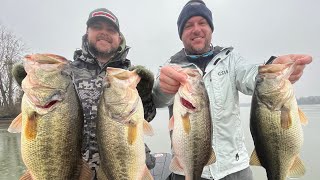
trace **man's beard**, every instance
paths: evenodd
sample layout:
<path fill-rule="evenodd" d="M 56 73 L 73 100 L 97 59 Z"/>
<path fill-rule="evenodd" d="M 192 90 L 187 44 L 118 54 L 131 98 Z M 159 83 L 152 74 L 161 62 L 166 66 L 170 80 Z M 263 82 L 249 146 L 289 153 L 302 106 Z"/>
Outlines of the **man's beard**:
<path fill-rule="evenodd" d="M 206 40 L 205 45 L 202 47 L 194 47 L 191 45 L 190 44 L 190 49 L 192 53 L 196 54 L 200 54 L 198 55 L 205 53 L 209 51 L 211 46 L 210 45 L 210 41 Z"/>
<path fill-rule="evenodd" d="M 91 53 L 94 53 L 92 54 L 96 57 L 105 58 L 109 58 L 113 56 L 117 51 L 117 49 L 116 48 L 112 48 L 106 51 L 101 51 L 96 48 L 95 44 L 89 42 L 89 49 Z"/>

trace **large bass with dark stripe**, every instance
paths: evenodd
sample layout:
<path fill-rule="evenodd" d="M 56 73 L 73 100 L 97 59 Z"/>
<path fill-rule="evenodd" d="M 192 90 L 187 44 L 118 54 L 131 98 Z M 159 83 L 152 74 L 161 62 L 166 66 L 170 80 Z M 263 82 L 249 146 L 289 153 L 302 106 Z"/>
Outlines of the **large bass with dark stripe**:
<path fill-rule="evenodd" d="M 170 165 L 170 170 L 176 173 L 185 175 L 186 180 L 196 180 L 200 179 L 204 166 L 215 162 L 215 154 L 212 148 L 212 124 L 209 107 L 209 99 L 203 82 L 202 77 L 196 69 L 185 68 L 181 71 L 186 74 L 187 78 L 186 83 L 181 85 L 175 96 L 173 108 L 173 116 L 170 120 L 169 125 L 169 129 L 172 130 L 172 140 L 173 158 Z"/>
<path fill-rule="evenodd" d="M 33 54 L 25 57 L 24 62 L 24 68 L 28 75 L 22 80 L 22 88 L 24 92 L 22 100 L 21 114 L 14 120 L 8 130 L 10 132 L 21 132 L 21 152 L 23 161 L 27 169 L 27 173 L 20 179 L 47 180 L 51 179 L 58 180 L 67 180 L 90 179 L 91 173 L 88 167 L 82 161 L 81 149 L 83 122 L 83 116 L 76 92 L 73 85 L 71 77 L 71 72 L 69 68 L 69 62 L 63 57 L 51 54 Z"/>
<path fill-rule="evenodd" d="M 140 79 L 139 75 L 135 71 L 130 71 L 122 69 L 108 67 L 107 69 L 102 96 L 99 103 L 98 108 L 97 133 L 97 139 L 99 146 L 99 151 L 101 163 L 97 175 L 99 180 L 130 180 L 153 179 L 153 178 L 145 163 L 146 158 L 145 149 L 143 138 L 144 133 L 152 136 L 153 132 L 152 128 L 144 118 L 144 114 L 142 102 L 137 90 L 136 87 Z"/>
<path fill-rule="evenodd" d="M 301 124 L 306 124 L 307 122 L 306 118 L 303 112 L 298 108 L 292 84 L 288 79 L 293 71 L 295 64 L 293 63 L 289 63 L 287 64 L 271 64 L 260 66 L 256 81 L 256 87 L 252 98 L 250 124 L 250 128 L 255 146 L 255 150 L 252 154 L 250 162 L 251 165 L 259 165 L 265 168 L 269 180 L 284 180 L 288 177 L 295 178 L 302 176 L 305 172 L 305 167 L 301 160 L 299 155 L 303 142 L 303 133 Z"/>

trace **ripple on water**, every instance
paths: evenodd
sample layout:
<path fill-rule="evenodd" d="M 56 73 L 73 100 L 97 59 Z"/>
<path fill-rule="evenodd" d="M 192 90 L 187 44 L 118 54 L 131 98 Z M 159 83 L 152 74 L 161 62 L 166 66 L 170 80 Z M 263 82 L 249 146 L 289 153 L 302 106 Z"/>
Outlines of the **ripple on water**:
<path fill-rule="evenodd" d="M 6 124 L 0 123 L 0 180 L 18 180 L 24 172 L 25 171 L 25 167 L 22 161 L 20 151 L 20 134 L 16 134 L 10 133 L 7 130 L 9 123 Z"/>

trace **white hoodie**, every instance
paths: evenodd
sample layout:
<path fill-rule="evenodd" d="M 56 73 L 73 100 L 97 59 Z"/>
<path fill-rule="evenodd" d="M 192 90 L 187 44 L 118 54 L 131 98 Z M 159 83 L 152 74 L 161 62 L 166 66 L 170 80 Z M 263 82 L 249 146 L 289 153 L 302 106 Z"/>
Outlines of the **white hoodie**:
<path fill-rule="evenodd" d="M 202 175 L 202 178 L 218 180 L 228 175 L 242 170 L 249 167 L 249 157 L 245 145 L 245 141 L 240 119 L 239 96 L 239 91 L 247 95 L 252 95 L 255 84 L 255 78 L 258 72 L 258 65 L 248 65 L 242 57 L 232 52 L 233 48 L 224 48 L 219 50 L 220 52 L 210 61 L 205 70 L 206 73 L 203 78 L 210 101 L 210 108 L 213 125 L 213 132 L 212 145 L 216 155 L 216 162 L 204 168 Z M 160 90 L 159 83 L 159 78 L 157 78 L 153 90 L 153 99 L 156 107 L 163 107 L 171 105 L 174 95 L 166 94 Z M 169 59 L 169 63 L 180 64 L 184 67 L 187 66 L 197 66 L 188 61 L 184 52 L 184 49 Z"/>

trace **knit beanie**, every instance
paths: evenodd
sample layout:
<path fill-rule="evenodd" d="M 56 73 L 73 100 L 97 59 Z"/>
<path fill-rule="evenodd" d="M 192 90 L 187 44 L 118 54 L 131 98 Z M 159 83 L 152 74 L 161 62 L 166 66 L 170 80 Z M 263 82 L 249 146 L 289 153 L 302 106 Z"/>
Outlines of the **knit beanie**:
<path fill-rule="evenodd" d="M 186 23 L 191 17 L 196 16 L 201 16 L 206 19 L 208 23 L 212 30 L 212 32 L 214 28 L 213 27 L 212 15 L 211 11 L 207 8 L 206 4 L 201 0 L 190 0 L 183 8 L 178 18 L 177 24 L 178 28 L 178 29 L 180 40 L 182 35 L 184 27 Z"/>

